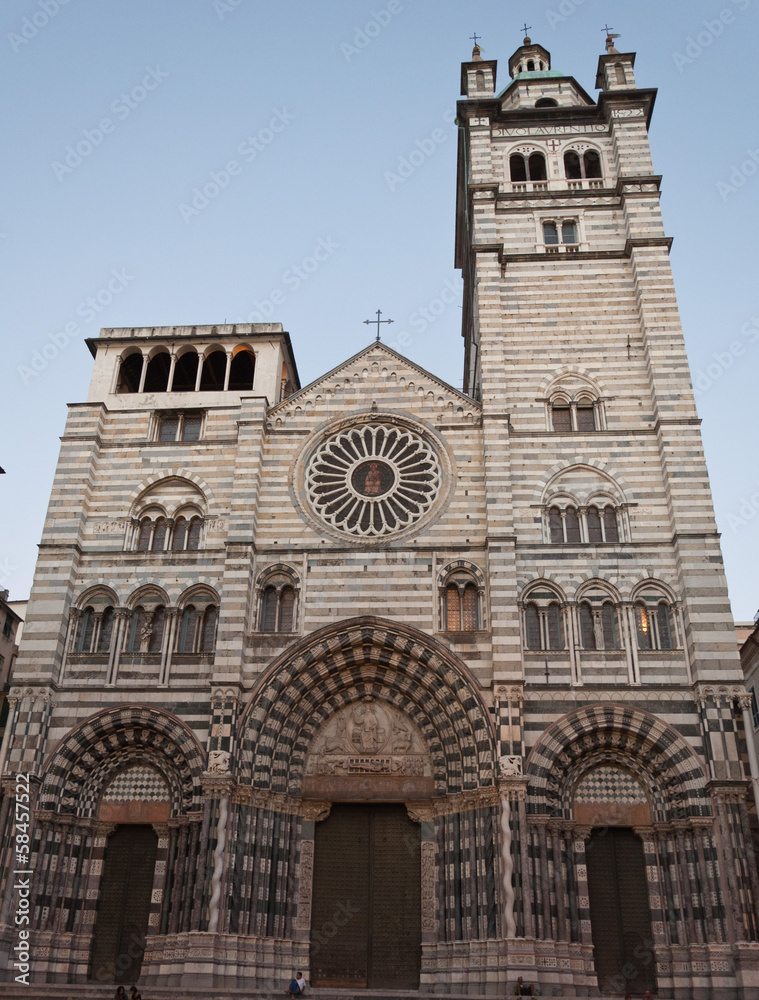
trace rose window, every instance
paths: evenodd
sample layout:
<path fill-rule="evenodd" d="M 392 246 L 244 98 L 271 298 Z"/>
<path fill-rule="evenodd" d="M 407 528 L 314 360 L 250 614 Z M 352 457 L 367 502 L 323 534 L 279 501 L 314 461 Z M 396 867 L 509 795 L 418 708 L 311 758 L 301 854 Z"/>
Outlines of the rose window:
<path fill-rule="evenodd" d="M 306 473 L 306 486 L 311 504 L 320 516 L 332 527 L 359 537 L 379 537 L 408 528 L 420 519 L 430 508 L 438 494 L 441 478 L 440 467 L 435 453 L 419 435 L 401 427 L 378 424 L 369 424 L 343 431 L 324 442 L 312 457 Z"/>

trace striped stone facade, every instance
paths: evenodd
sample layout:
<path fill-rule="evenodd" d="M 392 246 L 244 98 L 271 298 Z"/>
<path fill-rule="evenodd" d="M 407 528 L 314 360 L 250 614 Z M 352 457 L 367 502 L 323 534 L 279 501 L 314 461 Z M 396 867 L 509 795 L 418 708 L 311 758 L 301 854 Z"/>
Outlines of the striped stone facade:
<path fill-rule="evenodd" d="M 71 407 L 45 526 L 0 760 L 3 872 L 13 868 L 15 774 L 30 773 L 34 790 L 32 926 L 35 981 L 83 981 L 113 972 L 92 968 L 92 943 L 109 836 L 126 823 L 152 824 L 158 839 L 140 982 L 181 987 L 282 987 L 297 966 L 308 975 L 316 830 L 335 802 L 402 802 L 419 830 L 421 849 L 421 990 L 499 994 L 520 975 L 556 995 L 598 995 L 589 864 L 601 829 L 635 830 L 651 928 L 617 985 L 620 994 L 644 972 L 661 996 L 750 998 L 759 992 L 759 883 L 750 859 L 742 682 L 695 409 L 646 134 L 655 92 L 635 88 L 632 56 L 610 52 L 599 61 L 599 103 L 551 68 L 548 53 L 527 43 L 512 58 L 513 82 L 495 98 L 495 64 L 475 56 L 462 70 L 457 258 L 464 275 L 465 388 L 463 395 L 378 342 L 301 390 L 287 335 L 276 325 L 101 330 L 89 400 Z M 6 957 L 14 943 L 14 884 L 6 879 L 0 912 L 0 941 Z M 564 153 L 596 152 L 601 175 L 567 180 Z M 511 161 L 543 155 L 546 177 L 514 179 Z M 527 71 L 528 57 L 548 68 Z"/>

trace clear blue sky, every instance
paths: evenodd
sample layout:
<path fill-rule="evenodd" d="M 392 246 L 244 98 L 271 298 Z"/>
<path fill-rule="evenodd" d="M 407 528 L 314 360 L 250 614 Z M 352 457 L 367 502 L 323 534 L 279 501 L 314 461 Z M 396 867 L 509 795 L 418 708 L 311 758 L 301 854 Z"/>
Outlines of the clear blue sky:
<path fill-rule="evenodd" d="M 5 0 L 0 11 L 5 176 L 0 214 L 4 414 L 0 583 L 16 599 L 27 597 L 67 405 L 86 398 L 92 360 L 83 342 L 102 326 L 179 325 L 269 318 L 282 322 L 292 337 L 303 384 L 365 346 L 370 332 L 361 322 L 379 308 L 396 321 L 387 340 L 408 332 L 406 355 L 457 386 L 462 377 L 458 273 L 453 268 L 455 129 L 451 124 L 462 60 L 469 58 L 475 30 L 488 58 L 498 58 L 501 87 L 526 18 L 532 38 L 551 50 L 554 67 L 574 76 L 592 94 L 605 23 L 621 34 L 620 51 L 635 51 L 638 86 L 660 88 L 651 131 L 655 168 L 663 177 L 663 207 L 691 365 L 701 375 L 698 401 L 735 617 L 747 620 L 759 605 L 755 568 L 759 546 L 759 485 L 754 428 L 759 354 L 759 292 L 756 263 L 759 192 L 758 0 L 689 0 L 685 2 L 566 0 L 515 3 L 420 0 L 307 2 L 240 0 Z M 389 177 L 420 142 L 430 155 L 400 184 Z M 453 284 L 457 300 L 425 326 L 423 311 Z M 214 172 L 223 186 L 216 197 L 192 207 L 193 190 L 209 183 Z M 296 270 L 323 240 L 325 261 L 302 281 Z M 223 184 L 230 159 L 239 165 Z"/>

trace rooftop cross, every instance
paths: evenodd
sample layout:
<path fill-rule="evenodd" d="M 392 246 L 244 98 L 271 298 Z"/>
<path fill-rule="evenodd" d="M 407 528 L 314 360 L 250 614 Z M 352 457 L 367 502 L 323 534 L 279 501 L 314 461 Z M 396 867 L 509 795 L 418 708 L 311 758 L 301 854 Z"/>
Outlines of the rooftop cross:
<path fill-rule="evenodd" d="M 478 36 L 476 32 L 471 36 L 470 37 L 474 42 L 475 47 L 477 47 L 477 43 L 479 38 L 483 36 Z"/>
<path fill-rule="evenodd" d="M 379 342 L 380 338 L 380 325 L 384 323 L 389 324 L 395 322 L 391 319 L 383 320 L 380 319 L 381 315 L 381 310 L 378 309 L 376 314 L 378 319 L 374 320 L 364 320 L 365 325 L 371 325 L 375 323 L 377 324 L 377 331 L 376 335 L 375 342 Z"/>
<path fill-rule="evenodd" d="M 522 29 L 522 32 L 526 35 L 529 30 L 531 30 L 532 26 L 527 26 L 525 21 L 525 24 Z"/>

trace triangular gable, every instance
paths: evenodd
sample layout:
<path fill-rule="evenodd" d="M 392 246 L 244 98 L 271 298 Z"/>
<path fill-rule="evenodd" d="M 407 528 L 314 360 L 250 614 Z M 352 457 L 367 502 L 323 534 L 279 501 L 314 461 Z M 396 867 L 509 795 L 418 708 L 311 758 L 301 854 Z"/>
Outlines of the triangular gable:
<path fill-rule="evenodd" d="M 377 367 L 377 378 L 386 378 L 422 389 L 426 393 L 433 392 L 436 397 L 443 397 L 447 406 L 479 418 L 482 409 L 479 403 L 408 359 L 380 341 L 374 341 L 364 349 L 268 410 L 269 416 L 284 416 L 303 408 L 341 383 L 352 380 L 359 365 L 361 369 Z"/>

